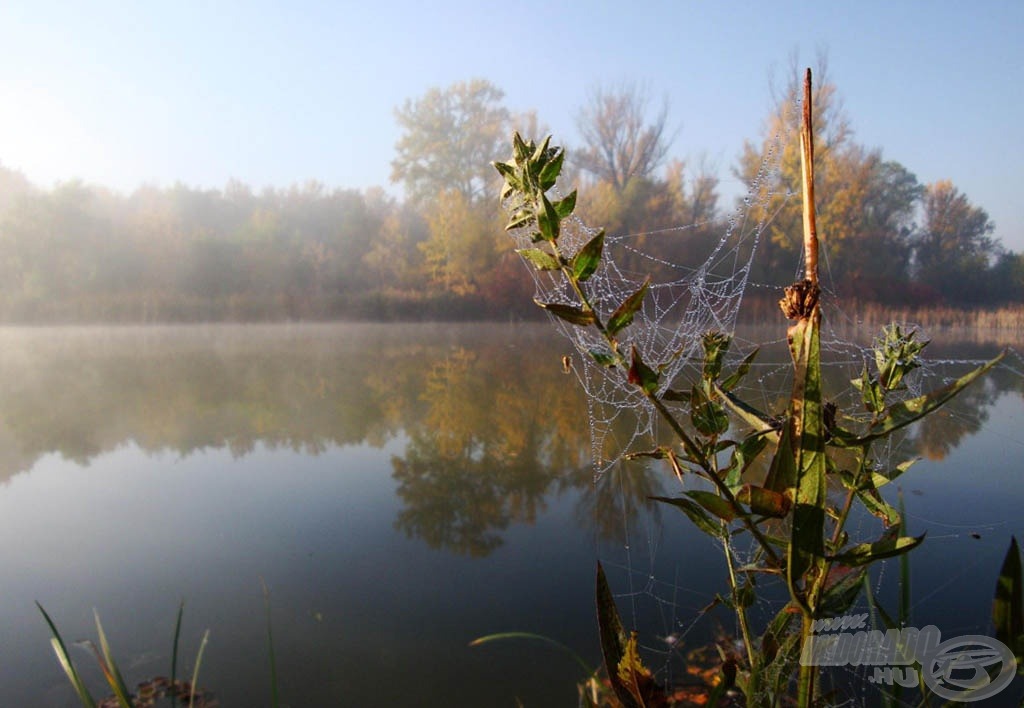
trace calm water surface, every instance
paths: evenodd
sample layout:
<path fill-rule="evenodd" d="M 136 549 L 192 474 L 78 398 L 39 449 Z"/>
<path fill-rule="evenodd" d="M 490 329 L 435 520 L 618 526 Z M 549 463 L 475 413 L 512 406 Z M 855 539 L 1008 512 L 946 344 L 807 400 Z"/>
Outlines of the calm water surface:
<path fill-rule="evenodd" d="M 281 698 L 291 706 L 515 706 L 575 706 L 579 670 L 572 659 L 541 644 L 511 642 L 468 648 L 470 639 L 508 629 L 542 633 L 599 662 L 592 596 L 595 559 L 606 562 L 626 621 L 640 628 L 651 651 L 666 648 L 656 637 L 682 632 L 688 646 L 700 646 L 716 629 L 692 618 L 725 585 L 715 549 L 673 514 L 648 509 L 645 499 L 674 489 L 664 469 L 635 466 L 593 482 L 585 402 L 574 379 L 560 372 L 566 346 L 549 326 L 280 325 L 268 326 L 0 330 L 0 706 L 69 706 L 75 701 L 50 649 L 48 631 L 33 602 L 41 602 L 69 640 L 95 638 L 91 610 L 97 609 L 130 685 L 169 672 L 174 619 L 180 600 L 185 602 L 181 660 L 189 669 L 204 629 L 211 632 L 199 680 L 228 706 L 268 705 L 270 687 L 262 581 L 269 589 Z M 1010 534 L 1024 535 L 1024 445 L 1022 388 L 1019 357 L 900 443 L 902 452 L 923 456 L 903 486 L 912 532 L 928 531 L 928 541 L 913 554 L 914 624 L 937 624 L 945 635 L 986 632 L 992 589 Z M 103 682 L 84 648 L 72 653 L 98 695 Z M 940 349 L 942 357 L 979 359 L 995 352 L 990 346 Z M 886 566 L 875 584 L 883 598 L 888 594 L 897 568 Z"/>

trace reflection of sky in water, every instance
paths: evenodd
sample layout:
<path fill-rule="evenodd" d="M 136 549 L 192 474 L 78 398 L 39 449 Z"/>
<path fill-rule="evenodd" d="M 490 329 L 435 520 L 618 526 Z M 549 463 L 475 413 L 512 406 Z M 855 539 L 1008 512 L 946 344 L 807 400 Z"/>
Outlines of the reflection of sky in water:
<path fill-rule="evenodd" d="M 331 705 L 341 696 L 365 696 L 360 705 L 396 704 L 410 680 L 437 706 L 458 686 L 468 705 L 477 705 L 487 689 L 520 693 L 542 658 L 547 678 L 572 691 L 573 664 L 530 651 L 494 666 L 505 648 L 469 650 L 465 644 L 475 636 L 506 629 L 548 631 L 585 649 L 592 641 L 590 598 L 594 550 L 585 533 L 573 527 L 571 494 L 554 501 L 536 525 L 509 529 L 503 546 L 482 561 L 430 549 L 392 529 L 397 509 L 389 458 L 403 449 L 399 441 L 378 449 L 365 446 L 331 448 L 317 457 L 258 447 L 253 453 L 235 458 L 225 449 L 147 456 L 130 444 L 98 457 L 86 468 L 49 454 L 0 489 L 0 563 L 4 600 L 0 610 L 0 636 L 19 640 L 4 642 L 0 681 L 3 704 L 37 705 L 48 696 L 59 706 L 72 698 L 50 651 L 46 629 L 32 602 L 39 599 L 69 640 L 94 636 L 91 609 L 97 607 L 116 653 L 130 666 L 130 683 L 167 672 L 174 615 L 180 598 L 186 601 L 182 656 L 195 652 L 203 628 L 212 629 L 202 674 L 228 705 L 258 705 L 267 702 L 267 673 L 260 577 L 272 590 L 275 643 L 283 689 L 299 705 Z M 93 674 L 90 657 L 76 650 L 79 664 Z"/>
<path fill-rule="evenodd" d="M 99 609 L 116 655 L 123 658 L 130 683 L 168 672 L 175 611 L 186 600 L 181 660 L 189 666 L 204 628 L 212 630 L 201 679 L 229 705 L 266 705 L 269 693 L 261 577 L 271 589 L 275 644 L 283 697 L 293 705 L 397 705 L 416 695 L 415 705 L 511 705 L 517 695 L 529 706 L 572 704 L 578 672 L 572 660 L 541 646 L 515 643 L 467 649 L 469 639 L 496 631 L 533 631 L 571 645 L 592 663 L 599 659 L 592 596 L 595 557 L 603 559 L 628 625 L 638 620 L 649 638 L 682 629 L 724 584 L 720 554 L 674 511 L 663 507 L 657 524 L 645 514 L 621 519 L 617 510 L 664 490 L 636 472 L 605 478 L 612 495 L 594 492 L 586 465 L 576 470 L 571 452 L 589 444 L 556 425 L 581 418 L 579 398 L 545 398 L 576 385 L 553 365 L 516 368 L 525 357 L 485 328 L 402 337 L 396 329 L 359 329 L 379 338 L 370 344 L 354 343 L 344 329 L 313 328 L 298 348 L 276 334 L 241 335 L 210 348 L 215 329 L 169 355 L 161 338 L 133 359 L 97 346 L 85 334 L 51 363 L 93 346 L 73 384 L 34 373 L 7 350 L 0 444 L 11 461 L 0 494 L 0 705 L 70 705 L 71 693 L 50 650 L 46 628 L 32 601 L 42 602 L 69 640 L 95 636 L 91 608 Z M 1011 532 L 1021 536 L 1024 401 L 1017 391 L 985 394 L 980 389 L 932 433 L 933 442 L 954 439 L 959 425 L 987 409 L 981 434 L 955 440 L 945 459 L 923 459 L 901 479 L 913 534 L 928 530 L 926 544 L 914 553 L 915 621 L 937 624 L 946 636 L 986 630 L 994 581 Z M 479 558 L 427 540 L 427 533 L 450 530 L 425 513 L 446 510 L 473 526 L 475 501 L 504 504 L 497 548 Z M 530 339 L 528 348 L 538 362 L 558 362 L 558 354 Z M 406 496 L 398 498 L 395 457 L 416 473 L 405 479 Z M 885 597 L 899 567 L 890 560 L 876 585 Z M 598 529 L 629 533 L 630 543 L 595 539 Z M 101 682 L 87 653 L 75 651 L 94 687 Z M 420 515 L 412 537 L 397 522 L 410 510 Z M 685 640 L 693 647 L 714 627 L 705 622 Z M 30 454 L 57 444 L 76 455 L 77 463 L 58 453 Z M 55 409 L 50 397 L 65 396 L 82 409 Z M 858 520 L 853 531 L 878 536 L 878 525 Z M 271 443 L 261 436 L 263 428 L 283 433 Z M 112 392 L 109 406 L 96 401 L 97 392 Z M 167 401 L 146 397 L 157 386 Z M 536 519 L 514 508 L 536 508 Z"/>

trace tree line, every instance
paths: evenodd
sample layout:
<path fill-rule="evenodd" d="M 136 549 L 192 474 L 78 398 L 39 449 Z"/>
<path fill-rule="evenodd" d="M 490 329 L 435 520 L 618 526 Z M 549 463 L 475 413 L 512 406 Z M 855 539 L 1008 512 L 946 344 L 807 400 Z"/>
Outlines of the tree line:
<path fill-rule="evenodd" d="M 477 79 L 433 89 L 395 109 L 401 132 L 392 162 L 391 180 L 404 188 L 402 200 L 377 187 L 338 190 L 316 182 L 258 191 L 236 180 L 219 189 L 144 186 L 127 195 L 73 180 L 45 191 L 31 184 L 17 171 L 0 167 L 0 319 L 7 321 L 160 321 L 370 318 L 497 317 L 526 314 L 532 286 L 508 239 L 500 238 L 502 223 L 491 160 L 504 158 L 512 130 L 537 137 L 546 131 L 535 113 L 515 113 L 504 105 L 504 92 L 486 80 Z M 833 84 L 819 74 L 815 107 L 818 219 L 830 284 L 843 296 L 891 304 L 993 306 L 1024 301 L 1024 257 L 1001 246 L 990 218 L 949 180 L 922 185 L 908 168 L 857 142 Z M 634 246 L 656 259 L 631 262 L 627 252 L 618 263 L 622 268 L 650 269 L 652 261 L 695 267 L 728 230 L 728 219 L 742 205 L 724 203 L 718 178 L 706 163 L 669 159 L 668 103 L 653 107 L 648 93 L 635 85 L 595 88 L 577 114 L 580 144 L 569 147 L 569 182 L 580 191 L 577 211 L 588 225 L 604 227 L 609 234 L 631 234 Z M 799 192 L 796 78 L 780 92 L 760 138 L 746 142 L 732 172 L 753 197 L 748 216 L 769 223 L 753 263 L 751 281 L 769 286 L 788 283 L 799 260 L 800 209 Z M 778 168 L 761 175 L 762 166 L 778 148 Z"/>

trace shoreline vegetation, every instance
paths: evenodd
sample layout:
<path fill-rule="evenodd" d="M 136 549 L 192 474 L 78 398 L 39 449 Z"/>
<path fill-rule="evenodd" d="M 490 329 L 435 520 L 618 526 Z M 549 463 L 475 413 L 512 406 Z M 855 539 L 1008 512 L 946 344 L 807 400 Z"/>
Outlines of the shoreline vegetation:
<path fill-rule="evenodd" d="M 439 322 L 542 322 L 547 316 L 535 307 L 490 306 L 468 298 L 394 295 L 382 295 L 354 300 L 339 298 L 312 303 L 298 311 L 282 299 L 255 300 L 243 298 L 204 299 L 200 298 L 175 298 L 133 303 L 86 300 L 47 307 L 0 309 L 0 327 L 121 326 L 141 326 L 221 324 L 371 323 L 396 324 Z M 845 302 L 829 326 L 842 335 L 877 331 L 884 323 L 899 322 L 931 332 L 955 332 L 959 338 L 973 341 L 1012 344 L 1024 343 L 1024 304 L 989 308 L 889 305 L 872 302 Z M 773 295 L 746 298 L 737 320 L 738 325 L 762 325 L 780 319 L 777 297 Z"/>
<path fill-rule="evenodd" d="M 314 181 L 260 189 L 233 179 L 221 189 L 144 185 L 126 194 L 76 180 L 40 188 L 16 170 L 0 165 L 0 323 L 97 323 L 532 319 L 534 289 L 510 243 L 493 239 L 504 222 L 494 195 L 500 185 L 488 161 L 505 153 L 512 130 L 532 133 L 542 117 L 508 110 L 501 89 L 479 78 L 435 89 L 395 109 L 402 136 L 396 144 L 391 181 L 402 190 L 399 198 L 381 187 L 339 188 Z M 733 263 L 752 259 L 742 275 L 755 318 L 772 311 L 802 254 L 793 234 L 801 229 L 798 117 L 794 112 L 802 85 L 796 70 L 767 116 L 764 133 L 745 142 L 731 172 L 744 191 L 734 198 L 723 195 L 717 171 L 701 160 L 672 159 L 666 113 L 652 115 L 649 95 L 636 86 L 597 90 L 579 114 L 582 143 L 565 166 L 564 182 L 577 188 L 576 216 L 606 228 L 608 254 L 626 274 L 650 274 L 654 282 L 669 283 L 701 267 L 714 282 L 738 282 Z M 1024 303 L 1024 255 L 1009 248 L 988 213 L 948 180 L 922 184 L 909 167 L 884 158 L 882 149 L 856 143 L 834 85 L 821 73 L 815 92 L 819 171 L 815 199 L 822 240 L 823 304 L 842 299 L 844 312 L 857 312 L 851 302 L 874 303 L 884 311 L 912 306 L 918 319 L 979 324 L 970 311 L 950 319 L 954 307 L 1019 310 Z M 1020 317 L 1000 310 L 981 327 L 1020 332 Z M 872 322 L 893 319 L 880 311 Z"/>

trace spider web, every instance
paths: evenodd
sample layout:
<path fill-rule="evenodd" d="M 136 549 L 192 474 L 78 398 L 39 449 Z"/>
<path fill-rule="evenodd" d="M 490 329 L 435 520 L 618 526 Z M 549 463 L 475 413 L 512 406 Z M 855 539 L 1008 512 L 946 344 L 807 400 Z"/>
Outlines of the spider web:
<path fill-rule="evenodd" d="M 777 135 L 768 145 L 759 172 L 721 234 L 691 266 L 671 262 L 650 246 L 662 239 L 692 240 L 707 224 L 689 224 L 653 232 L 606 235 L 602 263 L 586 284 L 587 297 L 603 320 L 643 285 L 650 271 L 658 273 L 632 323 L 617 335 L 622 352 L 635 347 L 644 362 L 659 368 L 659 395 L 669 388 L 686 390 L 700 376 L 703 334 L 714 329 L 734 337 L 727 370 L 756 346 L 765 351 L 737 392 L 742 399 L 770 413 L 782 413 L 793 384 L 782 314 L 763 328 L 736 327 L 742 303 L 748 290 L 779 292 L 777 287 L 751 281 L 752 265 L 774 215 L 798 195 L 788 191 L 772 213 L 769 206 L 779 195 L 761 186 L 776 184 L 784 135 Z M 666 540 L 665 522 L 658 513 L 638 518 L 623 517 L 622 544 L 603 562 L 619 575 L 616 599 L 623 616 L 639 629 L 646 656 L 660 662 L 659 677 L 671 686 L 686 676 L 683 646 L 701 646 L 723 637 L 733 642 L 740 633 L 731 613 L 714 615 L 718 629 L 702 628 L 715 595 L 682 570 L 691 555 L 723 557 L 718 542 L 693 531 L 686 538 L 697 543 L 681 552 L 677 539 Z M 652 450 L 665 437 L 664 424 L 647 398 L 621 371 L 598 364 L 592 353 L 607 351 L 607 344 L 596 328 L 576 326 L 554 316 L 550 319 L 576 351 L 567 363 L 586 393 L 595 485 L 617 474 L 632 474 L 622 466 L 653 463 L 624 462 L 631 454 Z M 872 342 L 855 316 L 845 311 L 830 277 L 827 241 L 823 241 L 821 349 L 827 393 L 840 392 L 834 400 L 842 411 L 859 409 L 859 393 L 849 384 L 873 358 Z M 912 398 L 951 382 L 981 360 L 927 359 L 904 380 L 903 398 Z M 579 302 L 569 283 L 558 272 L 539 271 L 531 267 L 538 302 L 577 306 Z M 873 463 L 880 472 L 914 456 L 913 430 L 887 439 L 872 450 Z M 789 598 L 783 583 L 759 587 L 752 613 L 756 635 Z M 569 259 L 598 233 L 574 216 L 562 223 L 559 246 Z M 864 670 L 839 669 L 840 681 L 858 689 L 845 704 L 871 704 L 878 700 L 877 688 L 869 687 Z M 865 512 L 852 514 L 846 526 L 852 544 L 879 538 L 879 520 Z M 871 573 L 873 592 L 882 596 L 891 586 L 894 573 L 883 562 Z M 694 488 L 711 489 L 691 476 L 677 481 L 666 468 L 661 472 L 675 493 Z M 731 542 L 731 550 L 739 564 L 755 561 L 753 547 L 741 540 Z M 1020 355 L 1013 351 L 1003 367 L 1019 378 L 1024 370 Z M 520 249 L 532 247 L 528 230 L 512 232 Z M 726 589 L 723 561 L 714 579 L 720 592 Z M 963 581 L 971 569 L 961 569 L 949 582 Z M 802 255 L 793 265 L 795 278 L 801 277 Z M 673 408 L 682 419 L 687 415 L 685 403 Z M 905 331 L 924 331 L 912 323 L 901 323 Z M 863 599 L 850 612 L 868 611 Z M 986 530 L 1002 528 L 1006 523 L 994 522 Z M 949 528 L 949 534 L 964 533 L 963 529 Z"/>

